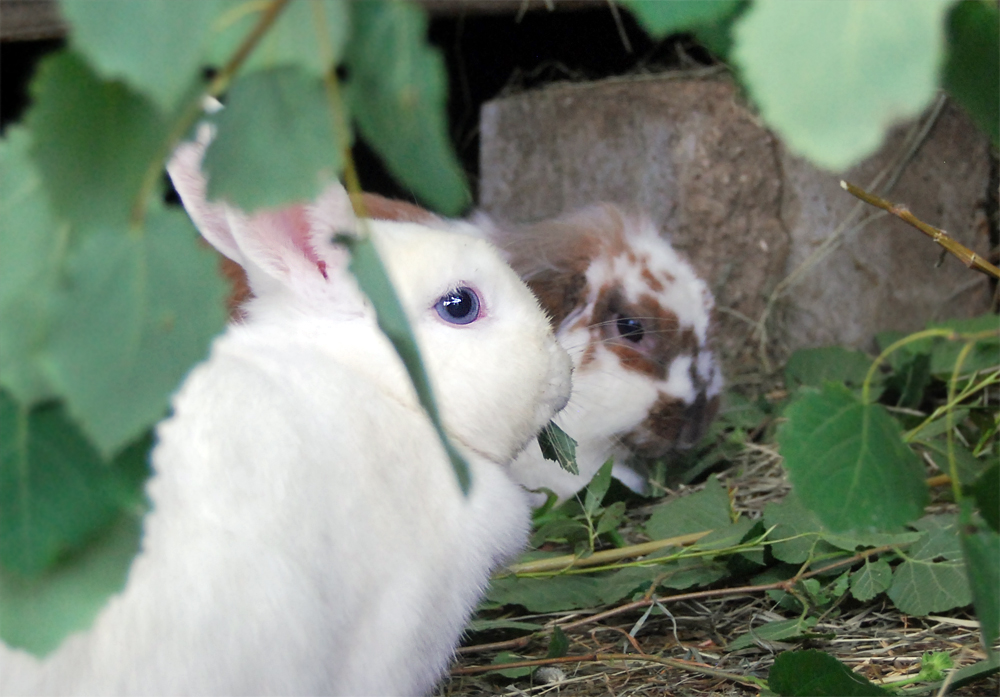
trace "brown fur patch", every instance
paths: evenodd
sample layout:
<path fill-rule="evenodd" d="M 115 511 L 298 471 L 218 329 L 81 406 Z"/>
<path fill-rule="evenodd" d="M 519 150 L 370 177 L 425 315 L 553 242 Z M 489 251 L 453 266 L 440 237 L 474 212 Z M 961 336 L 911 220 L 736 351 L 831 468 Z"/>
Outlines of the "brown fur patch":
<path fill-rule="evenodd" d="M 644 260 L 641 266 L 640 275 L 646 282 L 652 291 L 658 293 L 663 291 L 665 287 L 661 281 L 650 270 Z"/>
<path fill-rule="evenodd" d="M 644 295 L 635 303 L 626 302 L 618 285 L 608 285 L 599 292 L 592 323 L 600 328 L 606 347 L 617 355 L 625 369 L 649 375 L 658 380 L 666 379 L 671 362 L 680 354 L 696 354 L 698 347 L 697 337 L 692 328 L 681 329 L 676 313 L 662 307 L 653 295 Z M 643 324 L 644 335 L 641 342 L 634 343 L 618 335 L 616 325 L 618 317 L 635 318 Z"/>
<path fill-rule="evenodd" d="M 365 212 L 370 219 L 403 222 L 409 222 L 430 225 L 441 222 L 440 218 L 434 214 L 414 204 L 404 201 L 394 200 L 375 194 L 365 193 L 361 196 Z"/>
<path fill-rule="evenodd" d="M 622 437 L 623 442 L 637 454 L 653 458 L 662 456 L 675 447 L 685 427 L 687 406 L 683 401 L 675 397 L 662 394 L 654 404 L 645 420 L 635 429 Z"/>
<path fill-rule="evenodd" d="M 553 327 L 558 328 L 564 319 L 577 307 L 583 305 L 587 283 L 583 273 L 567 274 L 550 272 L 529 280 L 527 284 L 548 314 Z"/>

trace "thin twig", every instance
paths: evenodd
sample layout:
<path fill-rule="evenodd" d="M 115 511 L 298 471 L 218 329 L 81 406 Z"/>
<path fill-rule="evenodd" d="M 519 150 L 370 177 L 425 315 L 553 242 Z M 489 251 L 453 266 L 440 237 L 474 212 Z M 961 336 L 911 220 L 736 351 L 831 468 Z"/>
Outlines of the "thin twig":
<path fill-rule="evenodd" d="M 945 231 L 925 223 L 916 217 L 905 205 L 892 203 L 868 192 L 863 189 L 841 179 L 840 185 L 851 194 L 869 204 L 884 210 L 924 233 L 946 250 L 958 258 L 968 267 L 1000 279 L 1000 269 L 987 261 L 975 252 L 953 239 Z"/>

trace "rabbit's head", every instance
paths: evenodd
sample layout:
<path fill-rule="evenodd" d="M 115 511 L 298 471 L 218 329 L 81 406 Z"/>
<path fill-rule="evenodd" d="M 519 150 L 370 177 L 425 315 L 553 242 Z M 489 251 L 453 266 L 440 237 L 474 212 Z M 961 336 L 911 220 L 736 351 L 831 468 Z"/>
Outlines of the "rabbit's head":
<path fill-rule="evenodd" d="M 714 301 L 706 284 L 662 236 L 647 217 L 632 215 L 611 204 L 599 204 L 553 219 L 526 226 L 499 226 L 483 217 L 478 220 L 550 314 L 560 342 L 572 355 L 575 368 L 573 397 L 567 411 L 594 412 L 592 428 L 615 442 L 617 450 L 657 458 L 673 449 L 686 447 L 698 441 L 717 410 L 722 377 L 710 347 Z"/>
<path fill-rule="evenodd" d="M 338 183 L 329 184 L 315 202 L 247 214 L 226 203 L 206 200 L 206 179 L 199 166 L 212 132 L 203 128 L 198 141 L 180 146 L 167 168 L 185 206 L 201 233 L 215 248 L 245 269 L 252 297 L 244 305 L 241 331 L 301 333 L 323 343 L 323 349 L 367 372 L 399 400 L 417 405 L 410 381 L 394 354 L 372 353 L 374 345 L 383 349 L 389 344 L 375 328 L 375 313 L 347 269 L 348 251 L 335 240 L 340 234 L 370 234 L 411 324 L 447 430 L 459 444 L 495 462 L 506 463 L 565 405 L 569 392 L 570 359 L 558 343 L 537 300 L 489 242 L 418 223 L 355 218 L 349 197 Z"/>

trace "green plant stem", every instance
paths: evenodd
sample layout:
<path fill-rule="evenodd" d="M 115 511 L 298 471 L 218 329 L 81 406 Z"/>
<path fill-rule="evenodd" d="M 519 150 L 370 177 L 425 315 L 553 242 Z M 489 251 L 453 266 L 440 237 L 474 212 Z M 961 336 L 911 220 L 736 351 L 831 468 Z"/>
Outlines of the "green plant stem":
<path fill-rule="evenodd" d="M 573 554 L 510 565 L 503 575 L 513 574 L 519 576 L 549 572 L 559 572 L 574 568 L 597 566 L 633 557 L 644 556 L 669 546 L 682 546 L 692 544 L 712 532 L 710 530 L 613 549 L 597 552 L 587 557 L 578 557 Z"/>
<path fill-rule="evenodd" d="M 135 234 L 142 230 L 149 201 L 152 197 L 160 177 L 164 162 L 180 140 L 187 133 L 203 112 L 203 100 L 205 95 L 215 97 L 225 91 L 239 69 L 291 0 L 273 0 L 261 14 L 257 23 L 230 58 L 209 84 L 204 94 L 201 93 L 182 110 L 154 159 L 145 172 L 142 184 L 132 209 L 130 225 Z"/>
<path fill-rule="evenodd" d="M 951 478 L 952 490 L 955 504 L 959 506 L 960 513 L 963 509 L 961 505 L 962 494 L 954 448 L 954 409 L 949 409 L 946 413 L 946 440 L 948 456 L 949 471 Z M 962 365 L 975 345 L 974 341 L 965 343 L 957 358 L 949 384 L 948 403 L 954 403 L 956 391 Z M 963 525 L 969 524 L 970 520 L 962 520 Z M 968 516 L 964 513 L 963 517 Z"/>
<path fill-rule="evenodd" d="M 942 337 L 954 340 L 959 335 L 952 329 L 927 329 L 904 337 L 893 343 L 878 355 L 870 367 L 865 377 L 862 387 L 862 395 L 861 399 L 864 404 L 869 404 L 871 383 L 877 370 L 887 357 L 904 345 L 928 338 L 935 337 Z"/>
<path fill-rule="evenodd" d="M 926 426 L 935 421 L 943 415 L 951 412 L 955 407 L 973 394 L 977 393 L 994 384 L 1000 383 L 1000 370 L 987 375 L 980 383 L 976 384 L 971 383 L 956 396 L 952 397 L 950 393 L 948 401 L 943 405 L 937 408 L 916 427 L 905 433 L 903 437 L 904 441 L 909 442 L 913 441 Z"/>

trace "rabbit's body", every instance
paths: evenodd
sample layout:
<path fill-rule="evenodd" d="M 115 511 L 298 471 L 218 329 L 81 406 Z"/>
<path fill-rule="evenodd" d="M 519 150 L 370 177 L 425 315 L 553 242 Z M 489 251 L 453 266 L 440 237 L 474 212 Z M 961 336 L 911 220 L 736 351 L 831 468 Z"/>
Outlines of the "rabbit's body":
<path fill-rule="evenodd" d="M 609 458 L 615 459 L 613 474 L 636 491 L 643 491 L 647 480 L 629 465 L 632 457 L 657 458 L 696 443 L 716 411 L 723 380 L 711 349 L 713 298 L 706 284 L 645 216 L 631 214 L 607 202 L 531 225 L 517 226 L 500 224 L 481 214 L 475 220 L 474 229 L 481 230 L 503 251 L 510 264 L 529 285 L 551 317 L 560 343 L 572 355 L 574 366 L 573 392 L 569 403 L 555 420 L 577 443 L 578 476 L 543 458 L 537 443 L 529 445 L 512 466 L 515 479 L 529 489 L 550 488 L 562 501 L 582 489 Z M 535 505 L 545 502 L 544 496 L 534 495 Z"/>
<path fill-rule="evenodd" d="M 354 227 L 342 189 L 310 209 L 252 216 L 204 200 L 204 182 L 196 172 L 204 144 L 176 157 L 171 172 L 193 218 L 211 242 L 245 266 L 256 296 L 247 306 L 247 323 L 233 325 L 214 343 L 209 360 L 194 369 L 173 401 L 173 415 L 159 426 L 148 493 L 154 508 L 145 521 L 142 551 L 133 564 L 125 590 L 104 608 L 91 629 L 68 638 L 52 655 L 40 660 L 19 651 L 0 649 L 1 694 L 201 694 L 416 695 L 428 693 L 446 669 L 466 622 L 495 568 L 523 548 L 531 520 L 525 492 L 508 476 L 507 464 L 565 402 L 569 391 L 569 360 L 556 343 L 536 300 L 490 246 L 479 240 L 404 223 L 374 222 L 369 225 L 415 331 L 449 436 L 471 465 L 472 493 L 464 498 L 442 445 L 402 365 L 344 266 L 345 251 L 329 243 L 333 233 Z M 480 318 L 461 327 L 444 320 L 434 301 L 459 287 L 473 288 L 483 304 Z"/>

